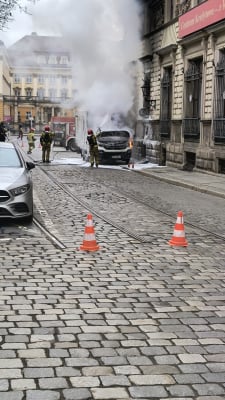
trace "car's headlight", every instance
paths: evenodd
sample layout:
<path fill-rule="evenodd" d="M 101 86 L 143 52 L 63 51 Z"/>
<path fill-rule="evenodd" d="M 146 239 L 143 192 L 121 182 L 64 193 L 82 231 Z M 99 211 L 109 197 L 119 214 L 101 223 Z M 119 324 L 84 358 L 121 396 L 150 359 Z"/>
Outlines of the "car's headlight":
<path fill-rule="evenodd" d="M 13 196 L 17 196 L 25 193 L 29 190 L 30 186 L 31 185 L 28 184 L 21 186 L 10 190 L 10 191 Z"/>

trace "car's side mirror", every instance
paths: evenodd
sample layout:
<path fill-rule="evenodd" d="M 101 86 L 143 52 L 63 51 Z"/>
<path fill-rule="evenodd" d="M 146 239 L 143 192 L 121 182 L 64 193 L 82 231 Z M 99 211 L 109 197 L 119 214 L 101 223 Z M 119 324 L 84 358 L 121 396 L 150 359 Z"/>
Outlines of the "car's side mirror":
<path fill-rule="evenodd" d="M 35 164 L 33 162 L 27 161 L 26 164 L 28 170 L 30 170 L 34 168 L 35 168 Z"/>

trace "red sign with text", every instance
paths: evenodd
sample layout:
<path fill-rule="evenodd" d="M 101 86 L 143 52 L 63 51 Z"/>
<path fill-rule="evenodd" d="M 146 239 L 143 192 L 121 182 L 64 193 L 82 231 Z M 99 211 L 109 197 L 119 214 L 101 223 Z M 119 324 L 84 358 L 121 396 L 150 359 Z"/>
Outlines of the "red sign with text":
<path fill-rule="evenodd" d="M 209 0 L 204 3 L 192 9 L 179 17 L 179 31 L 178 35 L 180 39 L 181 38 L 202 29 L 219 21 L 225 19 L 225 0 Z"/>

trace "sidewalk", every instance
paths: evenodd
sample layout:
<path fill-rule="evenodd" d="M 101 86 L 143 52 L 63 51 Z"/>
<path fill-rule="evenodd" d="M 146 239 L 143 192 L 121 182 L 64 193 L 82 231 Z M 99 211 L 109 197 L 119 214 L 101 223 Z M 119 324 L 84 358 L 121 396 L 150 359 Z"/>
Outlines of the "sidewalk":
<path fill-rule="evenodd" d="M 134 169 L 135 172 L 140 172 L 145 175 L 150 176 L 153 178 L 164 181 L 169 183 L 205 193 L 220 197 L 225 198 L 225 175 L 221 174 L 208 173 L 195 171 L 190 172 L 181 170 L 175 168 L 167 167 L 154 167 L 152 168 L 147 168 L 143 170 L 137 171 Z"/>

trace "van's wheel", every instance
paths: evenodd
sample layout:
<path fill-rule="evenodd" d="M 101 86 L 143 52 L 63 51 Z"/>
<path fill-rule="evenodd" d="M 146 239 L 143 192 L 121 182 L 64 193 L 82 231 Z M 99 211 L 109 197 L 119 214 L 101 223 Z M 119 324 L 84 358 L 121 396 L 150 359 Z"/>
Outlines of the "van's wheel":
<path fill-rule="evenodd" d="M 76 143 L 74 139 L 71 139 L 67 144 L 67 149 L 73 152 L 79 152 L 79 148 Z"/>

